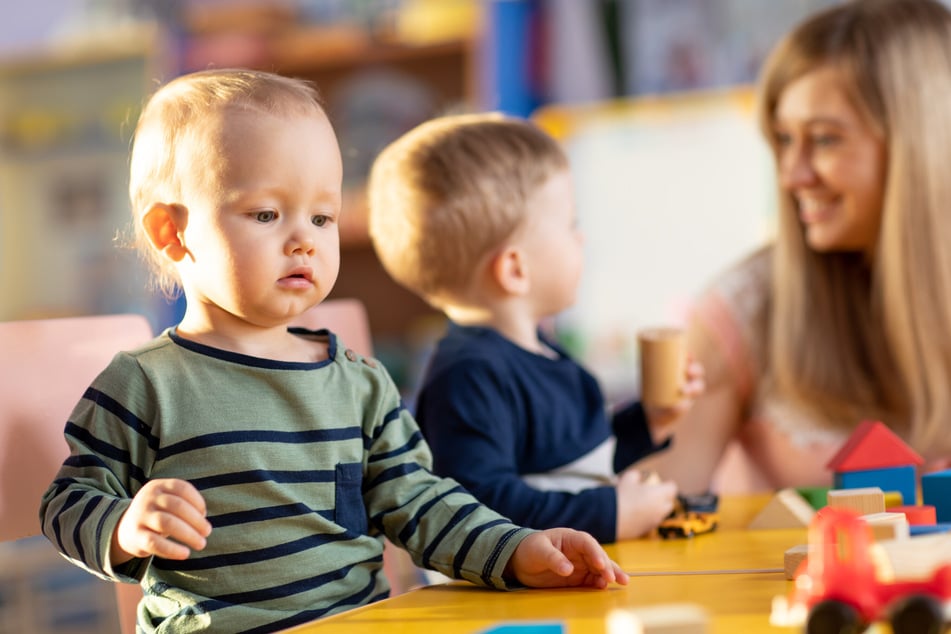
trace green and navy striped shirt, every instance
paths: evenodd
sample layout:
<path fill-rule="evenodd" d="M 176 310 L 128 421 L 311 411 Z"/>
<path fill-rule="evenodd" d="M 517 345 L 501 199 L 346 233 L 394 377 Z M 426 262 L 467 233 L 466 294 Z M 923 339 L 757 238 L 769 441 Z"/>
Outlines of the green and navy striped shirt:
<path fill-rule="evenodd" d="M 506 588 L 501 573 L 518 543 L 529 533 L 479 503 L 454 481 L 432 475 L 430 452 L 387 372 L 376 362 L 347 351 L 332 333 L 292 329 L 299 336 L 329 338 L 329 360 L 316 363 L 280 362 L 223 351 L 180 338 L 171 329 L 137 350 L 118 354 L 84 394 L 64 429 L 71 453 L 43 498 L 40 514 L 45 535 L 68 558 L 102 578 L 141 582 L 146 595 L 139 607 L 138 629 L 145 632 L 270 632 L 378 600 L 390 590 L 382 571 L 383 535 L 408 550 L 418 565 L 489 587 Z M 135 494 L 149 479 L 180 478 L 191 482 L 204 496 L 213 530 L 204 549 L 182 562 L 154 557 L 113 568 L 109 563 L 110 537 Z"/>

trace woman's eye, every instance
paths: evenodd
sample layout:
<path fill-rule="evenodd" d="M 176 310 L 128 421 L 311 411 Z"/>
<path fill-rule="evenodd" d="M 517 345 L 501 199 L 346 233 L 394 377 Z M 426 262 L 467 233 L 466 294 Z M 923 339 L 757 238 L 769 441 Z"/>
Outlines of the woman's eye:
<path fill-rule="evenodd" d="M 269 210 L 265 210 L 256 212 L 255 219 L 259 222 L 265 223 L 270 222 L 276 218 L 276 212 Z"/>
<path fill-rule="evenodd" d="M 312 218 L 312 222 L 315 226 L 319 227 L 323 227 L 329 220 L 327 216 L 321 215 L 317 215 Z"/>
<path fill-rule="evenodd" d="M 835 135 L 825 134 L 827 135 L 817 135 L 813 137 L 812 141 L 815 146 L 820 147 L 826 147 L 834 145 L 838 142 L 839 138 Z"/>

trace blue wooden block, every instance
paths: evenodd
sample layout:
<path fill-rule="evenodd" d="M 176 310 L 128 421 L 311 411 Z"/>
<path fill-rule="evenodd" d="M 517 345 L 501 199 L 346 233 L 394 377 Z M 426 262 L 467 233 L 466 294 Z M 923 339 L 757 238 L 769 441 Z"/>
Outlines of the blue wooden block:
<path fill-rule="evenodd" d="M 842 472 L 836 472 L 834 476 L 834 487 L 838 489 L 847 489 L 879 486 L 883 491 L 900 491 L 904 505 L 917 505 L 916 474 L 915 465 L 903 466 L 877 469 Z"/>
<path fill-rule="evenodd" d="M 951 523 L 939 523 L 935 524 L 909 525 L 909 532 L 910 536 L 922 535 L 947 532 L 951 531 Z"/>
<path fill-rule="evenodd" d="M 923 503 L 933 505 L 936 510 L 936 522 L 951 522 L 951 470 L 943 470 L 922 475 L 921 480 Z"/>
<path fill-rule="evenodd" d="M 525 622 L 523 623 L 504 623 L 481 631 L 481 634 L 564 634 L 565 630 L 562 622 Z"/>

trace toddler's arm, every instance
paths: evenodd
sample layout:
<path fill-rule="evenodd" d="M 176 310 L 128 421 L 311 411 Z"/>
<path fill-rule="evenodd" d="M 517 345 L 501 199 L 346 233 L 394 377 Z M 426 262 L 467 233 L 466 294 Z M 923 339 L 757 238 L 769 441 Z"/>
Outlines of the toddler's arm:
<path fill-rule="evenodd" d="M 157 479 L 146 483 L 134 497 L 131 505 L 122 516 L 113 534 L 110 552 L 111 566 L 117 566 L 134 558 L 145 558 L 153 555 L 169 559 L 184 560 L 190 555 L 190 549 L 202 550 L 211 531 L 211 525 L 206 518 L 206 507 L 204 499 L 195 487 L 187 481 L 176 479 Z"/>
<path fill-rule="evenodd" d="M 538 529 L 568 527 L 587 532 L 603 542 L 613 541 L 616 523 L 614 490 L 611 485 L 597 486 L 577 492 L 541 489 L 530 486 L 520 475 L 524 472 L 534 472 L 533 467 L 525 465 L 526 454 L 540 455 L 538 450 L 519 452 L 518 447 L 531 443 L 526 416 L 500 386 L 506 386 L 511 378 L 488 363 L 455 364 L 427 386 L 428 397 L 421 397 L 416 407 L 423 420 L 426 441 L 432 449 L 435 473 L 456 479 L 481 501 L 517 524 Z M 548 443 L 572 453 L 576 448 L 563 441 Z"/>
<path fill-rule="evenodd" d="M 598 588 L 606 588 L 612 581 L 625 586 L 629 578 L 616 563 L 612 561 L 594 538 L 587 533 L 565 528 L 556 528 L 530 534 L 518 546 L 506 566 L 505 577 L 513 577 L 528 587 L 565 587 L 578 586 Z"/>

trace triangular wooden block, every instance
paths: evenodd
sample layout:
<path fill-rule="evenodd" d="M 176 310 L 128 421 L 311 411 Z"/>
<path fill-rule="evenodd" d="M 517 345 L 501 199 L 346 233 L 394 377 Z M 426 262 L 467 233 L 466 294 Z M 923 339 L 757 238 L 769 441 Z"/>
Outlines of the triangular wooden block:
<path fill-rule="evenodd" d="M 751 522 L 747 528 L 755 530 L 764 529 L 799 528 L 808 526 L 816 511 L 812 507 L 795 489 L 787 488 L 777 492 Z"/>
<path fill-rule="evenodd" d="M 848 439 L 828 462 L 827 468 L 835 472 L 844 472 L 866 470 L 912 465 L 920 465 L 924 462 L 923 458 L 880 421 L 863 421 L 853 432 Z"/>

